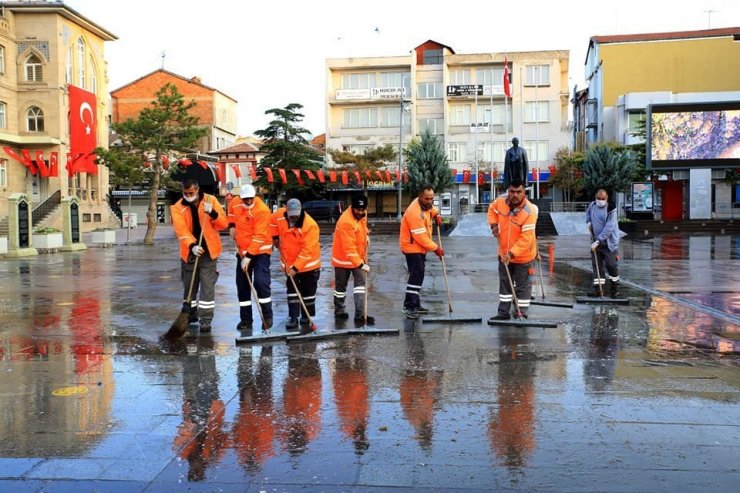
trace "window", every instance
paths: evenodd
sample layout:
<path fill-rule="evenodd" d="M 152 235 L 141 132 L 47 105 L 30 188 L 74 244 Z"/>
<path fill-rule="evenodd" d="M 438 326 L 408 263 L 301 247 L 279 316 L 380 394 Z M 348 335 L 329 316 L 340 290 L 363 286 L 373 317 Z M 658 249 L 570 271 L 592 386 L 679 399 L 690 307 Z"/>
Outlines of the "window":
<path fill-rule="evenodd" d="M 30 107 L 27 111 L 27 130 L 30 132 L 44 132 L 44 119 L 43 112 L 40 108 L 36 107 Z"/>
<path fill-rule="evenodd" d="M 549 65 L 535 65 L 533 66 L 527 66 L 526 68 L 525 85 L 530 86 L 547 86 L 550 84 L 549 73 Z"/>
<path fill-rule="evenodd" d="M 0 128 L 6 128 L 7 126 L 7 106 L 5 102 L 0 102 Z"/>
<path fill-rule="evenodd" d="M 508 118 L 508 127 L 511 128 L 512 116 L 512 109 L 510 106 L 507 110 L 504 104 L 494 104 L 493 106 L 489 105 L 479 105 L 477 114 L 478 116 L 478 121 L 482 123 L 487 122 L 492 125 L 497 125 L 504 126 L 504 120 Z"/>
<path fill-rule="evenodd" d="M 478 142 L 478 154 L 479 160 L 487 162 L 503 163 L 505 158 L 506 148 L 506 142 Z"/>
<path fill-rule="evenodd" d="M 450 106 L 449 112 L 450 116 L 450 125 L 469 125 L 471 122 L 471 105 L 466 104 L 460 105 Z"/>
<path fill-rule="evenodd" d="M 356 155 L 362 155 L 367 152 L 373 149 L 375 146 L 371 144 L 352 144 L 348 145 L 343 145 L 343 151 L 352 153 Z"/>
<path fill-rule="evenodd" d="M 430 82 L 426 82 L 417 84 L 417 97 L 420 99 L 439 99 L 443 98 L 442 83 Z"/>
<path fill-rule="evenodd" d="M 549 105 L 549 101 L 534 101 L 534 102 L 525 102 L 525 112 L 524 121 L 528 123 L 537 122 L 550 122 Z"/>
<path fill-rule="evenodd" d="M 476 83 L 484 85 L 503 85 L 503 69 L 495 68 L 486 68 L 484 69 L 476 69 Z"/>
<path fill-rule="evenodd" d="M 43 80 L 42 73 L 42 64 L 40 59 L 34 54 L 30 54 L 26 59 L 24 64 L 25 68 L 25 80 L 29 82 L 40 82 Z"/>
<path fill-rule="evenodd" d="M 381 80 L 380 87 L 384 88 L 395 87 L 402 87 L 406 88 L 406 97 L 410 96 L 411 82 L 411 76 L 409 72 L 383 72 L 379 75 Z"/>
<path fill-rule="evenodd" d="M 344 123 L 343 128 L 358 128 L 377 127 L 377 108 L 353 108 L 344 110 Z"/>
<path fill-rule="evenodd" d="M 471 83 L 470 78 L 470 70 L 451 70 L 450 73 L 450 84 L 455 85 L 466 85 Z"/>
<path fill-rule="evenodd" d="M 634 112 L 628 112 L 628 133 L 634 136 L 639 132 L 645 132 L 645 127 L 646 113 L 643 111 L 638 111 Z"/>
<path fill-rule="evenodd" d="M 398 106 L 394 106 L 386 107 L 381 108 L 381 120 L 380 127 L 399 127 L 399 114 L 401 109 L 399 104 Z M 404 111 L 404 127 L 409 126 L 411 118 L 411 111 Z"/>
<path fill-rule="evenodd" d="M 86 87 L 85 84 L 85 66 L 86 58 L 85 53 L 86 49 L 84 40 L 82 38 L 78 38 L 77 43 L 77 78 L 78 86 L 83 89 Z"/>
<path fill-rule="evenodd" d="M 376 87 L 376 74 L 374 73 L 348 73 L 342 75 L 342 89 L 367 89 Z"/>
<path fill-rule="evenodd" d="M 432 134 L 439 135 L 444 134 L 444 119 L 440 118 L 436 118 L 432 119 L 418 119 L 419 129 L 419 133 L 423 132 L 426 128 L 430 130 Z"/>
<path fill-rule="evenodd" d="M 0 74 L 4 74 L 5 72 L 5 50 L 4 46 L 0 45 Z"/>
<path fill-rule="evenodd" d="M 90 62 L 90 90 L 92 93 L 97 95 L 97 75 L 96 66 L 93 59 L 91 57 Z M 226 119 L 223 120 L 226 121 Z"/>
<path fill-rule="evenodd" d="M 536 161 L 542 166 L 547 160 L 549 155 L 548 146 L 548 141 L 523 141 L 522 146 L 526 151 L 529 164 L 530 162 L 530 169 Z"/>
<path fill-rule="evenodd" d="M 72 45 L 70 45 L 67 50 L 67 54 L 65 64 L 65 82 L 69 84 L 73 84 L 73 67 L 74 49 Z"/>
<path fill-rule="evenodd" d="M 0 158 L 0 187 L 3 188 L 7 187 L 8 183 L 7 170 L 8 164 L 8 160 L 4 158 Z"/>
<path fill-rule="evenodd" d="M 435 49 L 431 50 L 423 50 L 422 65 L 428 65 L 443 64 L 443 53 L 442 49 Z"/>
<path fill-rule="evenodd" d="M 467 143 L 448 143 L 448 158 L 450 162 L 456 163 L 467 162 Z"/>

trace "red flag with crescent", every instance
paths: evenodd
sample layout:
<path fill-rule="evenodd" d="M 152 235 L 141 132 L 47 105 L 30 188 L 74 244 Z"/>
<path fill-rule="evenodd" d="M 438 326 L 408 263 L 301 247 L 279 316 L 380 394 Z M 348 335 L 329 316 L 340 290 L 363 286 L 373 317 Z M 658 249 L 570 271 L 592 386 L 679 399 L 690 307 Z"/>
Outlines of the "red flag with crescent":
<path fill-rule="evenodd" d="M 257 180 L 257 174 L 256 163 L 255 165 L 254 163 L 250 165 L 250 175 L 253 182 Z"/>
<path fill-rule="evenodd" d="M 70 151 L 74 157 L 73 170 L 96 174 L 97 168 L 95 161 L 97 157 L 93 152 L 97 145 L 97 131 L 96 98 L 94 94 L 69 84 L 70 126 Z"/>
<path fill-rule="evenodd" d="M 348 185 L 348 172 L 346 171 L 342 171 L 341 174 L 341 180 L 343 185 Z"/>
<path fill-rule="evenodd" d="M 390 170 L 386 170 L 386 175 L 385 173 L 386 178 L 386 182 L 392 182 L 392 176 Z"/>
<path fill-rule="evenodd" d="M 362 179 L 359 171 L 354 171 L 354 175 L 356 180 L 356 183 L 362 183 Z"/>
<path fill-rule="evenodd" d="M 216 165 L 216 171 L 219 184 L 225 183 L 225 163 L 217 162 Z"/>
<path fill-rule="evenodd" d="M 337 179 L 337 175 L 336 171 L 330 171 L 329 173 L 330 181 L 333 183 L 335 183 Z"/>
<path fill-rule="evenodd" d="M 273 183 L 274 179 L 272 169 L 270 168 L 263 168 L 267 176 L 267 179 L 269 183 Z"/>
<path fill-rule="evenodd" d="M 39 170 L 41 177 L 50 177 L 50 172 L 47 166 L 44 158 L 43 151 L 36 150 L 36 165 Z"/>
<path fill-rule="evenodd" d="M 202 160 L 197 160 L 199 161 L 196 161 L 198 165 L 202 166 L 200 167 L 206 170 L 208 169 L 208 163 Z"/>
<path fill-rule="evenodd" d="M 511 90 L 510 75 L 508 67 L 508 59 L 505 57 L 504 63 L 503 82 L 505 96 L 509 98 L 511 97 Z"/>
<path fill-rule="evenodd" d="M 325 183 L 325 178 L 324 173 L 322 169 L 318 169 L 316 174 L 320 183 Z"/>
<path fill-rule="evenodd" d="M 400 182 L 401 180 L 401 174 L 400 170 L 397 170 L 395 174 L 396 174 L 395 182 Z"/>
<path fill-rule="evenodd" d="M 53 177 L 58 177 L 59 175 L 58 162 L 58 152 L 54 151 L 56 152 L 51 152 L 50 157 L 50 176 Z"/>
<path fill-rule="evenodd" d="M 366 169 L 365 174 L 368 180 L 371 180 L 372 178 L 372 174 L 370 170 L 367 170 Z"/>
<path fill-rule="evenodd" d="M 162 156 L 161 157 L 161 161 L 162 167 L 164 170 L 168 170 L 169 168 L 170 160 L 168 156 L 164 155 Z"/>
<path fill-rule="evenodd" d="M 36 168 L 32 165 L 32 161 L 30 159 L 30 154 L 26 160 L 25 154 L 22 156 L 16 153 L 12 148 L 8 147 L 3 147 L 3 149 L 7 155 L 14 159 L 28 168 L 28 169 L 34 176 L 36 173 Z"/>
<path fill-rule="evenodd" d="M 377 177 L 379 181 L 383 181 L 383 176 L 381 171 L 380 170 L 376 170 L 375 172 L 376 176 Z"/>
<path fill-rule="evenodd" d="M 299 169 L 294 169 L 292 170 L 298 182 L 299 186 L 303 186 L 304 184 L 303 180 L 301 176 L 301 170 Z"/>
<path fill-rule="evenodd" d="M 305 170 L 304 170 L 306 175 L 308 179 L 312 180 L 316 180 L 316 178 L 312 170 L 307 169 Z"/>
<path fill-rule="evenodd" d="M 35 176 L 37 173 L 38 169 L 33 163 L 33 159 L 32 159 L 29 151 L 25 149 L 21 149 L 21 153 L 23 157 L 23 161 L 24 165 L 28 167 L 31 173 Z"/>
<path fill-rule="evenodd" d="M 287 184 L 287 177 L 285 169 L 281 168 L 277 170 L 278 171 L 281 178 L 283 184 Z"/>
<path fill-rule="evenodd" d="M 453 178 L 453 180 L 456 178 L 457 174 L 457 169 L 453 168 L 452 170 L 451 168 L 451 174 Z"/>
<path fill-rule="evenodd" d="M 188 166 L 192 165 L 192 161 L 188 159 L 181 159 L 177 162 L 183 166 L 187 167 Z"/>
<path fill-rule="evenodd" d="M 66 152 L 66 162 L 65 169 L 67 170 L 69 178 L 70 177 L 72 177 L 74 173 L 73 168 L 73 161 L 72 154 L 68 152 L 67 154 Z"/>
<path fill-rule="evenodd" d="M 231 166 L 237 179 L 239 179 L 243 176 L 242 175 L 239 165 L 233 162 Z"/>
<path fill-rule="evenodd" d="M 471 174 L 469 170 L 464 170 L 463 173 L 463 183 L 465 184 L 470 184 Z"/>

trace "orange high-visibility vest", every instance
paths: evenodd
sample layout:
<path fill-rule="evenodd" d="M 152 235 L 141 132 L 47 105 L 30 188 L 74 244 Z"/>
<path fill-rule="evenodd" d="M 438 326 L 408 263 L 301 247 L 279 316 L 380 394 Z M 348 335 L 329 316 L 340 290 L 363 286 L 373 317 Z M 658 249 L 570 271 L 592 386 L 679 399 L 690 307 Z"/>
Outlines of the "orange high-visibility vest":
<path fill-rule="evenodd" d="M 352 209 L 348 208 L 342 214 L 336 224 L 334 234 L 332 249 L 332 257 L 331 262 L 332 266 L 353 269 L 358 267 L 366 261 L 368 235 L 367 218 L 365 217 L 358 221 L 352 214 Z"/>
<path fill-rule="evenodd" d="M 409 206 L 405 212 L 401 222 L 399 241 L 402 253 L 425 253 L 429 251 L 433 251 L 437 249 L 437 245 L 432 239 L 432 230 L 433 218 L 437 216 L 438 210 L 434 207 L 428 211 L 423 211 L 420 206 L 417 197 Z"/>
<path fill-rule="evenodd" d="M 271 229 L 273 237 L 277 236 L 280 240 L 281 262 L 284 267 L 294 267 L 300 272 L 307 272 L 321 268 L 319 236 L 320 232 L 318 224 L 303 210 L 294 228 L 289 226 L 285 207 L 277 210 L 272 216 Z"/>
<path fill-rule="evenodd" d="M 216 259 L 222 251 L 220 236 L 218 231 L 225 229 L 228 225 L 228 221 L 222 206 L 214 196 L 205 193 L 198 204 L 198 211 L 201 228 L 203 228 L 203 240 L 206 244 L 211 259 Z M 193 234 L 193 220 L 190 206 L 181 198 L 170 207 L 174 231 L 180 243 L 180 257 L 186 263 L 191 252 L 191 246 L 199 241 Z M 206 202 L 211 203 L 218 216 L 215 220 L 203 212 L 203 207 Z"/>
<path fill-rule="evenodd" d="M 512 259 L 512 263 L 523 264 L 531 261 L 537 256 L 535 230 L 537 219 L 537 208 L 525 198 L 518 208 L 511 210 L 506 198 L 503 195 L 490 204 L 487 215 L 489 225 L 499 224 L 498 253 L 500 257 L 510 252 Z"/>
<path fill-rule="evenodd" d="M 229 204 L 229 223 L 235 227 L 235 237 L 239 250 L 240 255 L 247 253 L 251 255 L 272 254 L 272 238 L 270 226 L 272 213 L 260 197 L 254 197 L 254 204 L 251 209 L 247 208 L 240 197 L 235 197 Z"/>

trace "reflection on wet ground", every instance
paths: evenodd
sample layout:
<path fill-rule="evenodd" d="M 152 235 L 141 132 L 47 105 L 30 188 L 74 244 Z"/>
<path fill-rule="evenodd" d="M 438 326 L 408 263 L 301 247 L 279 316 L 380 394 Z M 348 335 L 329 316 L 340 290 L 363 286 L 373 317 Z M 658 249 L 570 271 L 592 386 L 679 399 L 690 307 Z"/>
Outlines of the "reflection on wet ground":
<path fill-rule="evenodd" d="M 234 347 L 238 308 L 233 281 L 234 258 L 222 256 L 213 333 L 190 335 L 172 344 L 157 341 L 179 311 L 181 293 L 175 244 L 168 240 L 153 248 L 131 246 L 0 262 L 3 323 L 0 329 L 2 419 L 0 423 L 0 489 L 11 491 L 89 491 L 171 491 L 201 484 L 199 491 L 292 491 L 305 484 L 313 491 L 463 490 L 648 491 L 685 490 L 728 491 L 737 480 L 740 327 L 731 321 L 737 314 L 737 263 L 736 238 L 655 238 L 651 244 L 623 242 L 621 266 L 630 306 L 531 307 L 531 318 L 560 321 L 557 330 L 453 323 L 429 325 L 404 321 L 400 313 L 405 285 L 405 268 L 393 237 L 373 241 L 370 306 L 380 325 L 404 328 L 399 336 L 353 337 L 311 343 Z M 448 238 L 444 242 L 455 316 L 492 316 L 496 308 L 495 244 L 487 238 Z M 571 300 L 590 286 L 587 238 L 542 239 L 544 286 L 548 300 Z M 438 316 L 446 315 L 447 298 L 440 264 L 429 258 L 422 299 Z M 332 270 L 324 266 L 320 280 L 318 326 L 331 330 Z M 273 297 L 277 330 L 286 317 L 284 285 L 274 265 Z"/>

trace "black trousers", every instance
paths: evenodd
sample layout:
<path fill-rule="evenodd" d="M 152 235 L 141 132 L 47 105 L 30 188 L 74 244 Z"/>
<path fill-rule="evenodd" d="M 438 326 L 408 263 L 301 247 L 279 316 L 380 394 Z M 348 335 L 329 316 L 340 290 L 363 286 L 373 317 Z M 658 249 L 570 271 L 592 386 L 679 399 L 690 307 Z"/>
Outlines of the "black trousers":
<path fill-rule="evenodd" d="M 353 297 L 355 309 L 355 318 L 365 318 L 365 313 L 366 273 L 360 268 L 349 269 L 340 267 L 334 267 L 335 275 L 334 303 L 335 313 L 345 311 L 345 306 L 346 292 L 350 276 L 354 279 Z"/>
<path fill-rule="evenodd" d="M 610 251 L 607 245 L 600 243 L 595 250 L 591 257 L 592 263 L 592 268 L 594 275 L 594 288 L 598 291 L 599 285 L 604 286 L 606 282 L 605 276 L 606 278 L 607 276 L 614 286 L 620 282 L 616 258 L 616 251 L 614 252 Z M 595 259 L 598 259 L 598 267 L 599 275 L 596 274 L 596 264 Z"/>
<path fill-rule="evenodd" d="M 425 268 L 426 254 L 414 253 L 409 254 L 405 254 L 408 271 L 409 272 L 404 303 L 404 308 L 408 310 L 414 310 L 420 307 L 420 292 L 423 283 L 425 272 Z"/>
<path fill-rule="evenodd" d="M 320 269 L 316 269 L 311 271 L 297 273 L 293 278 L 310 316 L 314 317 L 316 313 L 315 307 L 317 287 L 320 275 Z M 300 313 L 303 319 L 307 319 L 306 313 L 301 307 L 298 295 L 290 279 L 286 279 L 288 307 L 289 316 L 291 319 L 298 318 Z"/>
<path fill-rule="evenodd" d="M 271 297 L 270 256 L 266 254 L 260 254 L 253 257 L 248 268 L 248 275 L 251 276 L 262 312 L 265 319 L 272 319 L 273 315 Z M 241 258 L 237 253 L 236 278 L 236 282 L 240 311 L 240 320 L 243 322 L 252 322 L 253 318 L 252 313 L 252 294 L 249 285 L 248 280 L 241 267 Z"/>
<path fill-rule="evenodd" d="M 498 313 L 504 315 L 510 315 L 512 310 L 513 297 L 516 293 L 517 302 L 522 315 L 526 315 L 530 306 L 532 287 L 530 280 L 529 271 L 531 262 L 521 264 L 511 263 L 508 264 L 508 269 L 514 285 L 514 293 L 512 293 L 511 286 L 506 270 L 506 265 L 499 259 L 498 269 L 499 281 L 499 298 Z"/>

